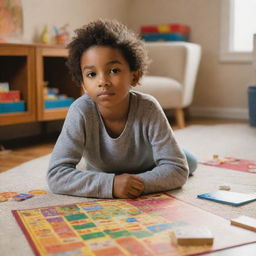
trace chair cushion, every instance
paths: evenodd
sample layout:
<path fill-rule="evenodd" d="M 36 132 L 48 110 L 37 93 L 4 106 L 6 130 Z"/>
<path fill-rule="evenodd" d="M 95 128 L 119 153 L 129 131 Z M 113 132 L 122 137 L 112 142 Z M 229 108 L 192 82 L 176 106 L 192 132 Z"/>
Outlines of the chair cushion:
<path fill-rule="evenodd" d="M 182 85 L 177 81 L 173 79 L 165 77 L 157 76 L 143 76 L 141 80 L 140 81 L 140 85 L 137 86 L 133 88 L 133 90 L 149 94 L 153 96 L 158 100 L 163 109 L 178 108 L 176 107 L 182 106 Z"/>

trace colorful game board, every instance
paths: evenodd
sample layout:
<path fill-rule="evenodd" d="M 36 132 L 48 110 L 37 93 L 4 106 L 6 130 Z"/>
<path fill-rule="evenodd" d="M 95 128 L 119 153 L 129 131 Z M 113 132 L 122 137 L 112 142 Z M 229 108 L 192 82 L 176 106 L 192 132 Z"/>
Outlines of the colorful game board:
<path fill-rule="evenodd" d="M 163 256 L 176 255 L 189 255 L 231 247 L 247 243 L 256 242 L 255 233 L 241 228 L 230 225 L 229 221 L 217 216 L 165 194 L 155 194 L 135 200 L 115 199 L 117 200 L 96 200 L 92 202 L 87 202 L 68 205 L 43 207 L 34 209 L 20 210 L 12 211 L 15 217 L 36 255 L 66 256 L 75 255 L 112 256 L 125 256 L 129 255 L 148 256 L 159 255 Z M 214 242 L 212 246 L 178 246 L 171 243 L 170 236 L 171 230 L 184 225 L 192 225 L 197 226 L 206 226 L 212 233 L 214 237 Z"/>
<path fill-rule="evenodd" d="M 246 172 L 253 173 L 255 173 L 256 175 L 256 161 L 241 159 L 230 157 L 227 157 L 223 158 L 214 158 L 208 161 L 202 162 L 200 163 L 204 165 L 217 167 L 229 169 Z"/>

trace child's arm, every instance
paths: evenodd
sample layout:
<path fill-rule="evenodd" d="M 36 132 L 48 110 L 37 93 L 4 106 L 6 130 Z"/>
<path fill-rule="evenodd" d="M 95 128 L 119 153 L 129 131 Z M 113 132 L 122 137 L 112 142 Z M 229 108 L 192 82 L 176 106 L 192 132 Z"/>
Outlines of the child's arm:
<path fill-rule="evenodd" d="M 144 193 L 150 193 L 171 190 L 182 186 L 187 180 L 189 171 L 188 170 L 188 166 L 183 151 L 181 150 L 174 137 L 173 132 L 158 102 L 156 102 L 153 106 L 149 115 L 147 115 L 146 120 L 148 128 L 148 139 L 151 146 L 154 160 L 156 166 L 151 170 L 138 174 L 138 176 L 142 178 L 144 182 L 145 188 Z"/>
<path fill-rule="evenodd" d="M 47 176 L 50 189 L 55 193 L 89 197 L 106 198 L 112 198 L 112 191 L 114 174 L 87 170 L 83 171 L 76 169 L 76 166 L 82 157 L 86 141 L 85 120 L 79 109 L 74 106 L 71 106 L 67 116 L 61 133 L 54 148 L 50 162 Z"/>

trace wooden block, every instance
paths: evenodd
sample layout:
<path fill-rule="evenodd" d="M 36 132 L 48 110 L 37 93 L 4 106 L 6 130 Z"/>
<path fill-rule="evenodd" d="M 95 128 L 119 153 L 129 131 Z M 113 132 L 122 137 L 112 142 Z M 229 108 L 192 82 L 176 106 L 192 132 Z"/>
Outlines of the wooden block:
<path fill-rule="evenodd" d="M 256 219 L 254 218 L 253 218 L 246 216 L 242 215 L 237 218 L 233 219 L 231 219 L 231 225 L 239 226 L 240 227 L 256 232 Z"/>
<path fill-rule="evenodd" d="M 219 190 L 224 190 L 228 191 L 232 188 L 227 184 L 224 184 L 219 186 Z"/>
<path fill-rule="evenodd" d="M 175 228 L 171 234 L 172 243 L 184 246 L 195 246 L 208 245 L 212 245 L 214 240 L 213 234 L 212 234 L 210 230 L 205 227 L 198 227 L 189 225 L 187 226 L 183 226 Z"/>

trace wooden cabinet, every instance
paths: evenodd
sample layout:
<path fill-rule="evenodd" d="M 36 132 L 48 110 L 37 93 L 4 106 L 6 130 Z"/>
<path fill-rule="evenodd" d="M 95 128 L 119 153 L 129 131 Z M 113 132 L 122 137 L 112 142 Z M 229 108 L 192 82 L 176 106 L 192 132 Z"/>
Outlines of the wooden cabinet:
<path fill-rule="evenodd" d="M 64 119 L 66 115 L 68 108 L 44 109 L 44 83 L 47 82 L 49 87 L 54 88 L 58 88 L 59 92 L 73 98 L 78 98 L 81 94 L 81 87 L 75 85 L 72 81 L 65 63 L 68 55 L 67 49 L 57 47 L 53 47 L 37 46 L 35 55 L 36 57 L 36 81 L 37 115 L 37 121 L 43 121 L 60 119 Z"/>
<path fill-rule="evenodd" d="M 6 113 L 0 114 L 0 125 L 4 125 L 21 123 L 32 122 L 36 120 L 36 108 L 35 89 L 36 91 L 35 82 L 35 52 L 33 46 L 23 45 L 19 45 L 0 44 L 0 82 L 8 82 L 11 90 L 19 90 L 21 94 L 22 99 L 25 103 L 25 112 L 15 113 Z"/>
<path fill-rule="evenodd" d="M 0 114 L 0 125 L 6 125 L 38 121 L 45 121 L 63 119 L 65 118 L 68 108 L 63 108 L 45 109 L 44 104 L 44 90 L 45 82 L 47 81 L 49 87 L 59 88 L 59 92 L 75 99 L 79 97 L 82 93 L 81 88 L 72 82 L 67 68 L 65 64 L 68 54 L 68 50 L 63 47 L 57 46 L 33 45 L 5 44 L 0 44 L 0 82 L 8 82 L 11 90 L 20 90 L 22 98 L 25 102 L 26 106 L 25 112 Z"/>

